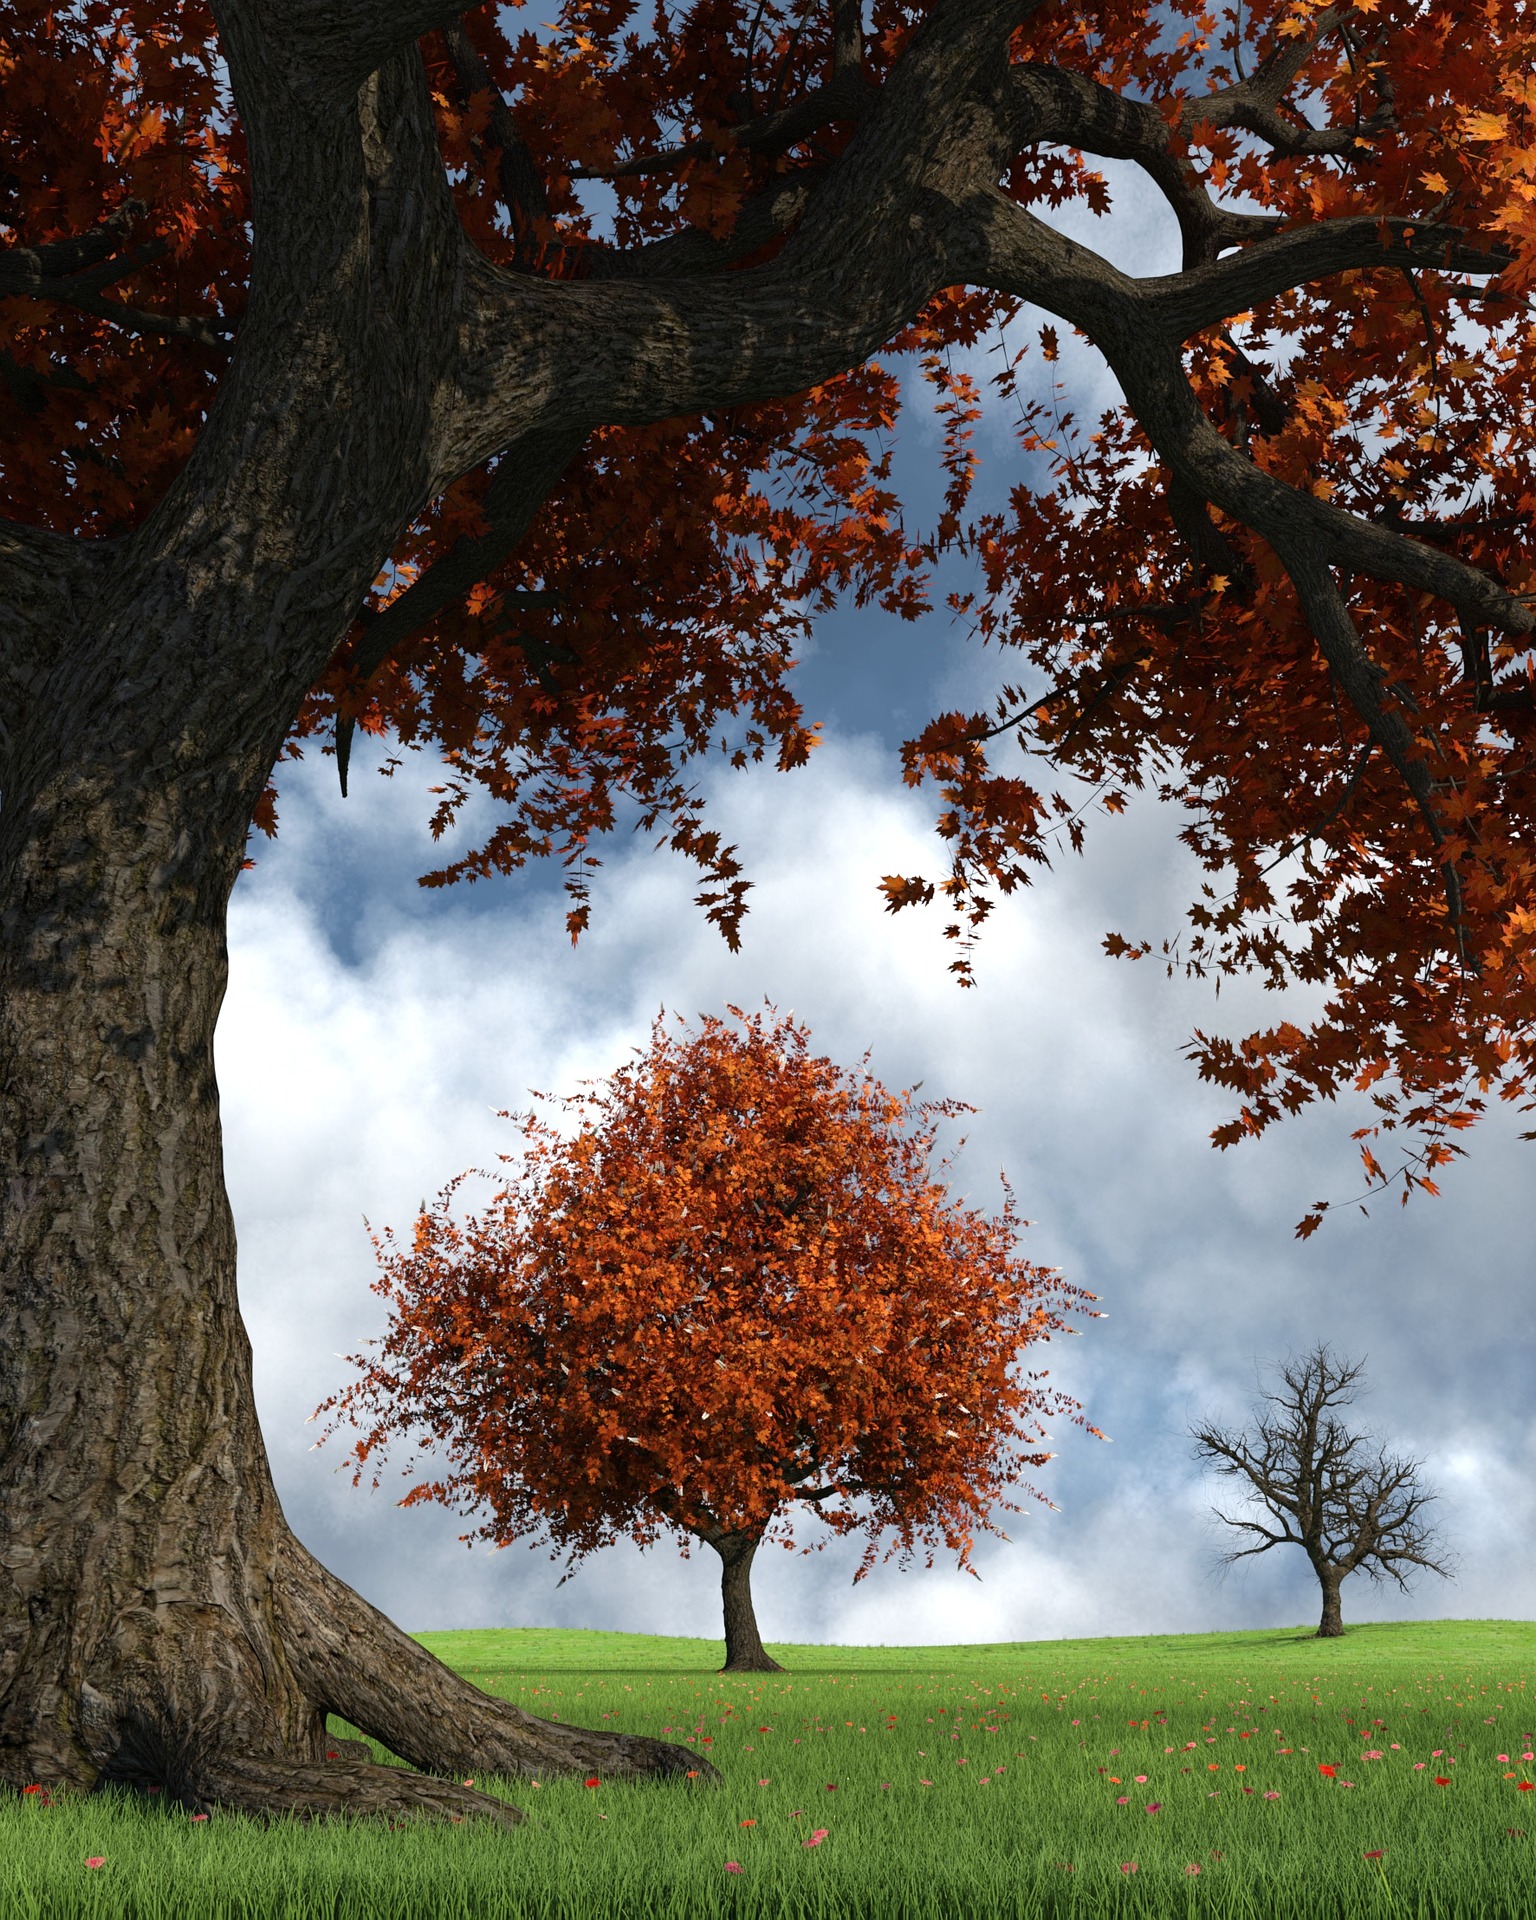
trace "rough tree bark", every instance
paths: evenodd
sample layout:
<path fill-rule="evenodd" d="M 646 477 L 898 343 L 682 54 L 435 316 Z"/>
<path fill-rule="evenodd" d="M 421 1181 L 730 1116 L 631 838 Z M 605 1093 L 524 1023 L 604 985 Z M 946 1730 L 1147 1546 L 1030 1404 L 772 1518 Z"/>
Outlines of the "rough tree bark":
<path fill-rule="evenodd" d="M 1336 1571 L 1319 1569 L 1319 1576 L 1322 1594 L 1322 1612 L 1317 1637 L 1342 1637 L 1344 1633 L 1341 1610 L 1341 1577 Z"/>
<path fill-rule="evenodd" d="M 756 1536 L 722 1532 L 699 1536 L 720 1556 L 725 1649 L 723 1672 L 772 1672 L 784 1670 L 766 1651 L 760 1637 L 750 1587 L 751 1568 L 760 1539 Z"/>
<path fill-rule="evenodd" d="M 215 0 L 214 13 L 251 159 L 253 250 L 248 311 L 192 459 L 137 532 L 117 543 L 74 541 L 0 522 L 0 1181 L 0 1773 L 8 1783 L 151 1784 L 184 1800 L 268 1811 L 519 1814 L 454 1783 L 455 1777 L 561 1768 L 709 1777 L 707 1762 L 656 1741 L 548 1726 L 461 1683 L 314 1561 L 284 1524 L 256 1422 L 222 1165 L 212 1043 L 226 972 L 224 918 L 254 806 L 294 719 L 410 520 L 455 479 L 501 454 L 518 481 L 501 505 L 514 542 L 584 434 L 792 393 L 862 361 L 942 288 L 969 280 L 1036 302 L 1097 340 L 1179 486 L 1255 528 L 1295 570 L 1326 653 L 1390 754 L 1402 750 L 1328 569 L 1384 573 L 1443 595 L 1481 624 L 1523 633 L 1532 616 L 1485 575 L 1263 476 L 1204 419 L 1183 377 L 1178 346 L 1193 330 L 1319 273 L 1423 260 L 1391 220 L 1342 221 L 1267 239 L 1268 224 L 1216 211 L 1170 157 L 1167 125 L 1094 86 L 1007 64 L 1008 39 L 1031 0 L 943 0 L 861 115 L 851 144 L 806 193 L 781 194 L 753 218 L 795 228 L 772 262 L 721 275 L 720 245 L 681 238 L 584 280 L 555 283 L 497 270 L 468 245 L 453 210 L 415 39 L 460 11 L 436 0 Z M 1186 272 L 1138 283 L 1020 210 L 995 189 L 1014 153 L 1042 141 L 1141 159 L 1179 206 L 1191 250 Z M 423 1771 L 377 1768 L 324 1742 L 325 1714 L 341 1714 Z M 725 1571 L 728 1633 L 734 1577 L 745 1602 L 750 1549 Z"/>

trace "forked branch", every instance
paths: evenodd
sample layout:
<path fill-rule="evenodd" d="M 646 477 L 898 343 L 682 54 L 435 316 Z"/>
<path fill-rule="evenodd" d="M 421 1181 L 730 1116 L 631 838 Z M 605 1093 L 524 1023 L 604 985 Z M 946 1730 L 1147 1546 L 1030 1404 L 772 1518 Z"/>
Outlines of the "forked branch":
<path fill-rule="evenodd" d="M 0 249 L 0 297 L 17 296 L 68 307 L 112 322 L 126 332 L 191 342 L 217 352 L 227 352 L 235 329 L 218 317 L 159 313 L 102 298 L 102 289 L 166 254 L 167 244 L 156 239 L 125 252 L 121 251 L 134 225 L 148 211 L 142 201 L 128 200 L 84 235 L 34 246 L 18 245 Z"/>
<path fill-rule="evenodd" d="M 862 120 L 877 94 L 866 79 L 860 64 L 836 68 L 831 79 L 785 107 L 757 117 L 737 127 L 724 129 L 718 135 L 618 161 L 607 167 L 571 169 L 571 178 L 576 181 L 617 179 L 673 170 L 693 158 L 723 155 L 733 151 L 782 152 L 832 122 Z"/>

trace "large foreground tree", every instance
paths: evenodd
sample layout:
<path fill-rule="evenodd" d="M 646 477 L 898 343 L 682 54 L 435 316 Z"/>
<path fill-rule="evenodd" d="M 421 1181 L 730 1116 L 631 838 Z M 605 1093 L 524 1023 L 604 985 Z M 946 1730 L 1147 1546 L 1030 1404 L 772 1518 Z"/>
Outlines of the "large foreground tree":
<path fill-rule="evenodd" d="M 997 1217 L 963 1205 L 929 1164 L 938 1117 L 971 1109 L 899 1093 L 808 1052 L 805 1026 L 731 1008 L 738 1028 L 704 1015 L 695 1035 L 670 1035 L 658 1014 L 649 1050 L 596 1089 L 564 1100 L 577 1128 L 569 1139 L 531 1113 L 517 1116 L 528 1145 L 512 1176 L 483 1213 L 456 1220 L 451 1204 L 464 1174 L 419 1214 L 409 1247 L 375 1239 L 391 1321 L 375 1356 L 350 1356 L 363 1374 L 317 1409 L 356 1426 L 354 1486 L 393 1442 L 435 1448 L 448 1471 L 417 1481 L 401 1504 L 438 1499 L 483 1522 L 470 1539 L 552 1541 L 569 1567 L 623 1536 L 647 1547 L 666 1532 L 707 1545 L 720 1557 L 726 1671 L 778 1670 L 761 1641 L 749 1584 L 755 1554 L 765 1540 L 793 1546 L 794 1509 L 809 1506 L 834 1533 L 867 1535 L 856 1581 L 870 1569 L 882 1534 L 895 1535 L 887 1557 L 947 1546 L 969 1570 L 973 1538 L 999 1506 L 1013 1512 L 1020 1468 L 1044 1465 L 1042 1418 L 1081 1410 L 1024 1363 L 1027 1348 L 1069 1328 L 1062 1313 L 1095 1297 L 1020 1257 L 1011 1191 Z"/>
<path fill-rule="evenodd" d="M 969 616 L 1028 660 L 987 713 L 942 715 L 908 750 L 907 778 L 940 781 L 960 937 L 1079 821 L 1080 797 L 1149 781 L 1183 804 L 1183 832 L 1222 881 L 1197 906 L 1189 963 L 1327 984 L 1318 1023 L 1202 1044 L 1202 1066 L 1238 1094 L 1232 1137 L 1353 1082 L 1422 1139 L 1416 1179 L 1488 1092 L 1526 1093 L 1536 1000 L 1530 680 L 1532 28 L 1523 0 L 1444 8 L 1413 0 L 1254 0 L 1220 19 L 1193 0 L 1067 8 L 1040 0 L 564 1 L 552 26 L 436 0 L 215 0 L 14 0 L 0 26 L 0 475 L 0 1285 L 0 1769 L 11 1784 L 137 1781 L 249 1808 L 487 1808 L 451 1777 L 567 1765 L 644 1773 L 681 1762 L 657 1745 L 543 1725 L 459 1682 L 312 1559 L 283 1522 L 256 1423 L 221 1160 L 212 1044 L 225 975 L 224 915 L 252 824 L 274 828 L 273 768 L 325 732 L 344 776 L 357 729 L 443 752 L 442 829 L 477 781 L 506 804 L 501 826 L 430 880 L 503 871 L 544 850 L 568 860 L 579 932 L 590 843 L 624 797 L 707 873 L 702 903 L 734 941 L 747 883 L 695 803 L 686 763 L 712 745 L 796 765 L 814 740 L 783 679 L 801 625 L 839 591 L 913 614 L 941 549 L 976 557 Z M 1023 409 L 1019 466 L 1003 508 L 969 507 L 978 359 L 1024 302 L 1081 332 L 1106 359 L 1126 399 L 1091 435 L 1020 383 L 1015 340 L 997 378 Z M 1139 165 L 1177 222 L 1183 257 L 1138 280 L 1043 217 L 1070 198 L 1108 204 L 1096 157 Z M 901 382 L 875 353 L 914 355 L 943 415 L 944 509 L 926 541 L 904 528 L 888 465 Z M 325 1712 L 345 1714 L 423 1771 L 325 1763 Z M 988 742 L 1012 731 L 1062 776 L 1059 794 L 989 768 Z M 892 906 L 923 899 L 931 882 L 890 876 Z"/>

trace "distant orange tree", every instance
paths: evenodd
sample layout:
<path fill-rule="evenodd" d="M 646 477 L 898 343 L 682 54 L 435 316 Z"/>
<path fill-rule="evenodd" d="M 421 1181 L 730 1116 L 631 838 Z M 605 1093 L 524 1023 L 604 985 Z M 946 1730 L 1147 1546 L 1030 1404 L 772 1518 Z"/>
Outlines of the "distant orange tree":
<path fill-rule="evenodd" d="M 392 1324 L 362 1377 L 316 1410 L 367 1429 L 353 1449 L 354 1485 L 386 1442 L 412 1435 L 447 1452 L 453 1472 L 412 1486 L 402 1505 L 433 1499 L 489 1515 L 472 1539 L 546 1538 L 575 1564 L 624 1535 L 645 1547 L 667 1532 L 702 1541 L 721 1556 L 727 1671 L 777 1669 L 760 1640 L 749 1586 L 753 1556 L 765 1538 L 793 1547 L 791 1509 L 810 1505 L 834 1533 L 867 1533 L 858 1579 L 873 1565 L 880 1536 L 895 1535 L 886 1557 L 943 1544 L 969 1569 L 974 1529 L 996 1532 L 992 1510 L 1012 1510 L 1019 1469 L 1044 1464 L 1042 1417 L 1063 1412 L 1085 1425 L 1079 1405 L 1018 1366 L 1023 1349 L 1069 1329 L 1062 1312 L 1096 1297 L 1019 1257 L 1012 1191 L 994 1217 L 951 1200 L 929 1166 L 936 1117 L 974 1110 L 955 1100 L 920 1102 L 808 1052 L 806 1027 L 731 1008 L 740 1028 L 704 1016 L 697 1034 L 668 1035 L 658 1015 L 649 1052 L 599 1086 L 561 1102 L 580 1117 L 574 1137 L 518 1114 L 529 1143 L 516 1175 L 484 1214 L 458 1225 L 448 1207 L 462 1174 L 418 1218 L 409 1253 L 375 1237 Z"/>

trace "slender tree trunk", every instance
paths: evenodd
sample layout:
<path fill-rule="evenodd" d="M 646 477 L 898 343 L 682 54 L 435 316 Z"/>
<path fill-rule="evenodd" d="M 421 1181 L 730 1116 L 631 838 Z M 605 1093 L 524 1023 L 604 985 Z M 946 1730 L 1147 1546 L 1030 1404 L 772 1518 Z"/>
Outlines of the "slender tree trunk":
<path fill-rule="evenodd" d="M 726 1655 L 723 1672 L 770 1672 L 784 1669 L 766 1653 L 759 1634 L 750 1588 L 751 1565 L 759 1542 L 758 1536 L 721 1532 L 704 1536 L 722 1560 L 721 1584 Z"/>
<path fill-rule="evenodd" d="M 97 651 L 86 643 L 79 680 L 97 680 L 95 700 L 72 701 L 64 667 L 13 759 L 0 810 L 0 1763 L 8 1785 L 152 1787 L 190 1807 L 217 1803 L 263 1813 L 471 1814 L 515 1824 L 519 1810 L 459 1784 L 466 1776 L 588 1769 L 609 1775 L 714 1773 L 686 1750 L 653 1740 L 555 1727 L 485 1695 L 450 1672 L 314 1561 L 289 1531 L 273 1488 L 253 1402 L 250 1349 L 236 1299 L 236 1241 L 224 1184 L 212 1038 L 228 972 L 223 919 L 271 740 L 187 763 L 131 707 L 138 690 L 122 668 L 115 711 L 103 713 Z M 325 1735 L 328 1712 L 349 1719 L 422 1772 L 380 1767 Z M 161 660 L 175 662 L 177 634 L 165 635 Z"/>
<path fill-rule="evenodd" d="M 1322 1614 L 1317 1637 L 1341 1637 L 1344 1633 L 1340 1601 L 1341 1578 L 1335 1573 L 1322 1573 L 1319 1575 L 1322 1591 Z"/>

